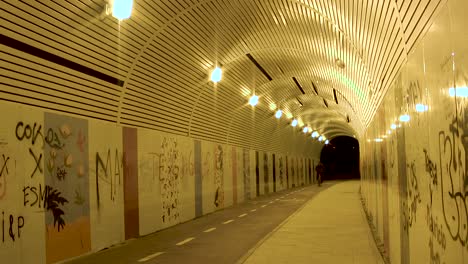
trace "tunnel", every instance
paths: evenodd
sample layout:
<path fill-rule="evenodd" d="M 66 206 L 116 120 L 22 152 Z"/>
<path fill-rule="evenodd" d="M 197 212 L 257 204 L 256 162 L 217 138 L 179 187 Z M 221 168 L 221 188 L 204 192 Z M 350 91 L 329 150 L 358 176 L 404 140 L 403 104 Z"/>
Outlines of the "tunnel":
<path fill-rule="evenodd" d="M 107 0 L 27 1 L 0 0 L 0 263 L 240 263 L 468 263 L 468 119 L 468 35 L 467 0 L 374 0 L 370 1 L 296 0 Z"/>

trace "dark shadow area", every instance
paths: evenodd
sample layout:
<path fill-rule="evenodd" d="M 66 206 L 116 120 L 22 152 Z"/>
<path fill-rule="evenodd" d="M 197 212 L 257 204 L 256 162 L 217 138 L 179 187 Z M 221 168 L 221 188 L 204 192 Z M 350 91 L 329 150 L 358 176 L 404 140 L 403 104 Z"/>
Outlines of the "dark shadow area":
<path fill-rule="evenodd" d="M 325 145 L 321 152 L 321 161 L 325 166 L 324 180 L 347 179 L 360 179 L 359 164 L 359 142 L 353 137 L 342 136 L 332 139 L 328 145 Z"/>

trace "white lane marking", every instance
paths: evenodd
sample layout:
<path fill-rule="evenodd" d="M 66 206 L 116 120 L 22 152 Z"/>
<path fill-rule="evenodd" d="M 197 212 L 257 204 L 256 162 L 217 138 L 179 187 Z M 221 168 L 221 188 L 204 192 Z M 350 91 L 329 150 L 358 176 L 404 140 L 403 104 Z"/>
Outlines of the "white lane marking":
<path fill-rule="evenodd" d="M 276 199 L 276 201 L 279 201 L 281 199 Z"/>
<path fill-rule="evenodd" d="M 165 252 L 157 252 L 153 254 L 152 254 L 138 260 L 138 262 L 145 262 L 151 259 L 163 254 Z"/>
<path fill-rule="evenodd" d="M 271 204 L 274 202 L 272 201 L 268 202 Z"/>
<path fill-rule="evenodd" d="M 253 209 L 249 211 L 254 212 L 258 209 Z"/>
<path fill-rule="evenodd" d="M 245 213 L 240 215 L 237 217 L 241 218 L 247 215 L 247 213 Z"/>
<path fill-rule="evenodd" d="M 231 219 L 231 220 L 226 221 L 221 224 L 228 224 L 234 221 L 234 220 Z"/>
<path fill-rule="evenodd" d="M 217 229 L 214 227 L 212 228 L 210 228 L 202 232 L 209 233 L 207 232 L 211 232 Z"/>
<path fill-rule="evenodd" d="M 178 246 L 184 245 L 185 244 L 191 241 L 191 240 L 195 239 L 195 237 L 192 237 L 188 238 L 176 244 Z"/>
<path fill-rule="evenodd" d="M 263 205 L 261 206 L 262 208 L 267 206 L 268 205 Z"/>

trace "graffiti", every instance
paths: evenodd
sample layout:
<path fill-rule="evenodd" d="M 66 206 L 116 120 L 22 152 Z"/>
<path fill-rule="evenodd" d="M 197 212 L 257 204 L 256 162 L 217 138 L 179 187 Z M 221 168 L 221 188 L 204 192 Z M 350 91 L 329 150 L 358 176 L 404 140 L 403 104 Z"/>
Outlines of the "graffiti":
<path fill-rule="evenodd" d="M 44 139 L 45 142 L 51 147 L 60 149 L 65 145 L 61 143 L 56 131 L 55 133 L 50 127 L 47 131 L 45 139 L 42 133 L 42 125 L 35 123 L 33 125 L 27 124 L 26 125 L 21 121 L 17 123 L 15 131 L 16 138 L 20 141 L 23 141 L 24 139 L 31 140 L 31 144 L 34 146 L 39 136 Z"/>
<path fill-rule="evenodd" d="M 2 157 L 3 161 L 0 164 L 0 199 L 1 199 L 5 196 L 6 192 L 6 183 L 7 185 L 6 175 L 9 174 L 8 166 L 8 162 L 10 159 L 10 157 L 8 157 L 3 154 L 2 153 Z"/>
<path fill-rule="evenodd" d="M 30 147 L 29 152 L 32 156 L 35 162 L 35 168 L 31 175 L 31 178 L 33 178 L 37 170 L 39 170 L 40 173 L 43 173 L 43 169 L 41 165 L 42 165 L 42 156 L 43 158 L 42 152 L 39 156 L 39 158 L 37 157 L 31 148 Z"/>
<path fill-rule="evenodd" d="M 105 183 L 110 185 L 110 200 L 115 201 L 117 190 L 116 186 L 121 184 L 121 180 L 122 176 L 121 171 L 123 171 L 123 157 L 119 156 L 118 149 L 115 150 L 114 161 L 113 167 L 112 164 L 112 159 L 111 150 L 108 148 L 107 155 L 105 158 L 106 162 L 105 163 L 98 152 L 96 152 L 95 161 L 95 170 L 96 191 L 97 207 L 100 208 L 100 199 L 99 182 L 101 181 Z M 104 171 L 104 176 L 100 175 L 100 171 Z"/>
<path fill-rule="evenodd" d="M 467 245 L 468 236 L 468 232 L 467 228 L 468 220 L 467 197 L 468 193 L 466 190 L 466 178 L 468 175 L 467 169 L 468 149 L 468 129 L 463 121 L 454 117 L 452 121 L 449 125 L 449 133 L 442 131 L 439 132 L 440 166 L 440 175 L 442 212 L 444 217 L 444 221 L 452 239 L 459 242 L 463 246 Z M 465 154 L 465 164 L 463 164 L 462 154 Z M 467 117 L 468 109 L 465 109 L 465 120 Z"/>
<path fill-rule="evenodd" d="M 438 224 L 437 217 L 433 217 L 431 209 L 429 205 L 427 205 L 427 209 L 426 218 L 428 228 L 432 235 L 432 236 L 441 247 L 445 250 L 446 248 L 446 237 L 444 231 L 443 233 L 443 228 L 442 224 Z"/>
<path fill-rule="evenodd" d="M 223 162 L 224 158 L 223 153 L 223 149 L 221 145 L 218 145 L 215 150 L 215 176 L 214 180 L 215 188 L 215 192 L 214 203 L 215 207 L 222 207 L 224 200 L 223 176 L 224 172 Z"/>
<path fill-rule="evenodd" d="M 408 179 L 407 199 L 409 202 L 405 211 L 404 214 L 406 214 L 406 222 L 404 225 L 406 230 L 412 226 L 412 224 L 416 222 L 416 215 L 418 206 L 421 202 L 421 197 L 418 185 L 418 181 L 416 176 L 415 167 L 415 163 L 414 161 L 406 167 L 410 169 L 410 176 Z"/>
<path fill-rule="evenodd" d="M 21 228 L 23 228 L 25 223 L 24 217 L 22 216 L 15 216 L 11 214 L 5 214 L 5 211 L 2 211 L 2 242 L 4 243 L 7 238 L 8 240 L 8 236 L 10 237 L 11 241 L 15 242 L 15 237 L 19 239 L 20 237 L 21 239 Z M 15 233 L 16 230 L 16 235 Z"/>
<path fill-rule="evenodd" d="M 283 180 L 284 168 L 283 159 L 281 156 L 279 159 L 279 182 L 281 187 L 283 187 Z"/>
<path fill-rule="evenodd" d="M 180 181 L 179 168 L 181 160 L 181 156 L 179 152 L 177 140 L 173 138 L 163 138 L 161 145 L 161 152 L 159 156 L 159 175 L 160 187 L 162 198 L 162 219 L 163 223 L 175 221 L 179 219 L 179 183 Z"/>
<path fill-rule="evenodd" d="M 437 164 L 434 163 L 430 158 L 426 149 L 423 149 L 423 151 L 425 155 L 425 170 L 428 174 L 430 176 L 431 180 L 429 184 L 430 198 L 430 203 L 432 207 L 433 199 L 433 195 L 434 191 L 438 184 L 437 177 Z"/>
<path fill-rule="evenodd" d="M 52 212 L 54 219 L 54 227 L 57 223 L 58 232 L 65 224 L 62 215 L 64 215 L 64 211 L 58 206 L 68 203 L 68 200 L 61 196 L 61 192 L 48 185 L 43 186 L 39 183 L 39 187 L 31 186 L 25 186 L 23 189 L 23 205 L 33 207 L 37 204 L 38 208 L 43 208 L 47 210 Z M 31 200 L 27 197 L 31 195 L 32 199 Z"/>
<path fill-rule="evenodd" d="M 435 251 L 433 243 L 432 238 L 429 239 L 430 257 L 430 264 L 441 264 L 441 258 L 438 252 Z"/>

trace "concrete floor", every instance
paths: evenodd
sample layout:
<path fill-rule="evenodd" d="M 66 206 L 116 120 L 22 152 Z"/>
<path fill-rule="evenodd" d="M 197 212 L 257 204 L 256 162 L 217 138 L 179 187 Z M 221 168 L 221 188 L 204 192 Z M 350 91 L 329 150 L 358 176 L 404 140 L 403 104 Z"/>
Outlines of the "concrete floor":
<path fill-rule="evenodd" d="M 231 208 L 225 209 L 144 237 L 128 241 L 121 245 L 63 263 L 83 264 L 104 263 L 304 263 L 382 263 L 369 230 L 360 202 L 358 193 L 359 181 L 348 182 L 325 182 L 320 188 L 315 185 L 298 188 L 265 196 Z"/>

